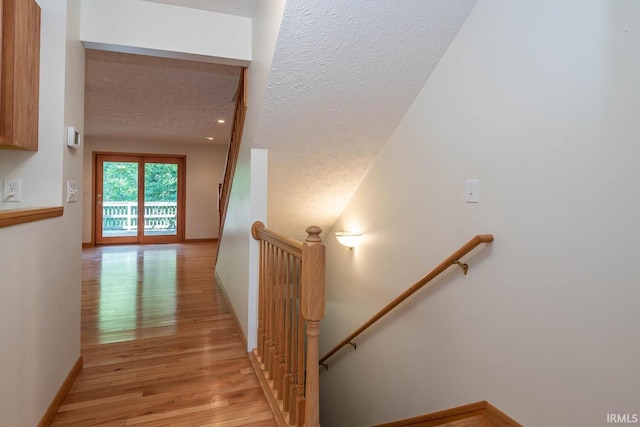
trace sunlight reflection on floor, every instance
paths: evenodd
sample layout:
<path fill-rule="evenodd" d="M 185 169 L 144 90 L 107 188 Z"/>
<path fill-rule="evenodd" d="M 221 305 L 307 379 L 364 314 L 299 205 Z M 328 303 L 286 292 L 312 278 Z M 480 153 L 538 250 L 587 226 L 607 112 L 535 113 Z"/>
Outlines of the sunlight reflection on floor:
<path fill-rule="evenodd" d="M 139 338 L 136 331 L 145 327 L 145 337 L 171 335 L 175 332 L 176 316 L 176 295 L 177 253 L 175 248 L 160 245 L 152 250 L 139 251 L 136 247 L 120 247 L 111 251 L 103 251 L 100 278 L 100 300 L 98 304 L 98 325 L 100 333 L 99 343 L 109 343 L 133 340 Z"/>

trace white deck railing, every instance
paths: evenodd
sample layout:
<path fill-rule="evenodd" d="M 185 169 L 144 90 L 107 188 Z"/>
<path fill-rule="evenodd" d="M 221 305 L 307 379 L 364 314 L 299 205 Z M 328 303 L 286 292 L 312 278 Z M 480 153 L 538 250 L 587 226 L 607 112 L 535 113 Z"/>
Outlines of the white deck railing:
<path fill-rule="evenodd" d="M 138 206 L 137 202 L 103 202 L 103 230 L 108 231 L 132 231 L 137 229 L 138 225 Z M 176 229 L 177 206 L 177 202 L 145 202 L 144 209 L 144 228 L 146 231 L 153 230 L 169 230 Z"/>

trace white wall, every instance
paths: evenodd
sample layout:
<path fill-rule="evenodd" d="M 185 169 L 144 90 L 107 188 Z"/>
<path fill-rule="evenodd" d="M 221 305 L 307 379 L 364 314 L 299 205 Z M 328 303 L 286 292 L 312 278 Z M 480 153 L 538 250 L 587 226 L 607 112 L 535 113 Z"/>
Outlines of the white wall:
<path fill-rule="evenodd" d="M 21 207 L 44 205 L 64 206 L 63 217 L 8 227 L 0 229 L 0 269 L 2 273 L 0 307 L 1 324 L 0 329 L 0 426 L 34 426 L 38 423 L 80 354 L 80 283 L 81 203 L 63 203 L 62 185 L 69 179 L 82 179 L 81 153 L 70 152 L 64 144 L 64 123 L 72 123 L 82 130 L 84 52 L 79 40 L 79 24 L 80 0 L 39 0 L 42 11 L 39 151 L 35 153 L 0 151 L 0 175 L 14 174 L 22 179 L 25 200 Z"/>
<path fill-rule="evenodd" d="M 252 176 L 252 147 L 260 147 L 260 141 L 255 138 L 256 128 L 262 110 L 271 64 L 286 0 L 279 0 L 272 2 L 258 2 L 252 23 L 252 62 L 248 70 L 247 94 L 248 106 L 239 157 L 231 191 L 225 226 L 220 241 L 220 250 L 216 265 L 216 270 L 231 301 L 247 340 L 248 350 L 255 347 L 255 314 L 250 309 L 252 288 L 256 286 L 250 279 L 255 280 L 257 264 L 251 262 L 250 254 L 255 253 L 257 242 L 251 237 L 250 228 L 254 221 L 260 220 L 266 224 L 266 205 L 261 213 L 261 207 L 251 203 L 252 192 L 257 197 L 256 189 L 251 188 L 252 182 L 260 181 L 260 177 Z M 266 170 L 262 167 L 253 168 L 254 172 Z M 266 174 L 262 179 L 262 183 L 266 185 Z"/>
<path fill-rule="evenodd" d="M 640 273 L 637 269 L 640 205 L 633 183 L 640 181 L 640 122 L 636 116 L 640 108 L 640 3 L 630 1 L 580 0 L 516 2 L 481 0 L 343 213 L 333 231 L 359 227 L 366 235 L 362 246 L 351 252 L 328 238 L 327 311 L 321 334 L 322 354 L 477 233 L 494 233 L 495 243 L 478 248 L 465 259 L 471 266 L 466 277 L 455 267 L 357 340 L 357 352 L 347 347 L 329 361 L 330 369 L 321 373 L 322 425 L 358 427 L 418 415 L 486 399 L 526 426 L 603 426 L 608 413 L 640 413 L 640 343 L 638 339 L 640 288 Z M 480 179 L 480 204 L 464 204 L 464 185 L 467 178 Z"/>
<path fill-rule="evenodd" d="M 83 0 L 82 15 L 82 39 L 88 48 L 111 50 L 121 52 L 212 62 L 223 64 L 246 66 L 251 59 L 251 22 L 250 18 L 137 0 Z"/>
<path fill-rule="evenodd" d="M 224 251 L 220 251 L 216 268 L 219 279 L 232 303 L 236 315 L 240 322 L 247 341 L 247 351 L 255 348 L 257 344 L 257 311 L 259 252 L 258 242 L 254 240 L 250 234 L 252 224 L 256 221 L 260 221 L 266 224 L 267 201 L 268 153 L 265 149 L 250 149 L 249 172 L 237 176 L 239 186 L 234 182 L 235 187 L 249 192 L 234 200 L 234 207 L 233 214 L 228 213 L 224 230 Z M 249 230 L 249 236 L 246 235 L 245 230 Z M 242 207 L 237 203 L 241 199 Z"/>
<path fill-rule="evenodd" d="M 92 241 L 92 214 L 91 209 L 93 194 L 93 152 L 111 152 L 136 153 L 186 155 L 186 222 L 185 239 L 207 239 L 220 237 L 218 231 L 219 217 L 217 204 L 218 194 L 218 185 L 221 181 L 227 150 L 225 146 L 218 144 L 195 143 L 187 144 L 179 144 L 168 142 L 148 142 L 113 140 L 102 138 L 86 138 L 84 156 L 84 188 L 90 190 L 84 195 L 85 209 L 83 215 L 83 242 L 88 243 Z"/>

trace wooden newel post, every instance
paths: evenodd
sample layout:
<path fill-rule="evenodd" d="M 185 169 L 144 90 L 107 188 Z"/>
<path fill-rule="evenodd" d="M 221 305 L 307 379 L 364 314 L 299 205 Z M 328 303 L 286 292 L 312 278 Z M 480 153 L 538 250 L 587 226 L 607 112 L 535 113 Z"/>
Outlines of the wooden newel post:
<path fill-rule="evenodd" d="M 308 236 L 303 244 L 302 251 L 302 258 L 301 309 L 306 325 L 307 344 L 306 359 L 305 415 L 305 427 L 319 427 L 319 337 L 320 321 L 324 318 L 325 304 L 325 247 L 319 235 L 323 231 L 318 226 L 311 226 L 306 229 Z"/>

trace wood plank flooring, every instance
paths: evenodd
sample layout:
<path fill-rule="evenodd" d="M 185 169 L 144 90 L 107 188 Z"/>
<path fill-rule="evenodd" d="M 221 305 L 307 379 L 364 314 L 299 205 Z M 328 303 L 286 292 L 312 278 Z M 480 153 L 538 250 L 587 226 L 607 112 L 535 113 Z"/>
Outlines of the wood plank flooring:
<path fill-rule="evenodd" d="M 52 426 L 131 426 L 238 427 L 242 426 L 263 427 L 276 425 L 242 342 L 241 336 L 221 292 L 214 283 L 215 243 L 157 245 L 107 246 L 83 249 L 82 310 L 82 349 L 84 368 L 56 416 Z"/>

